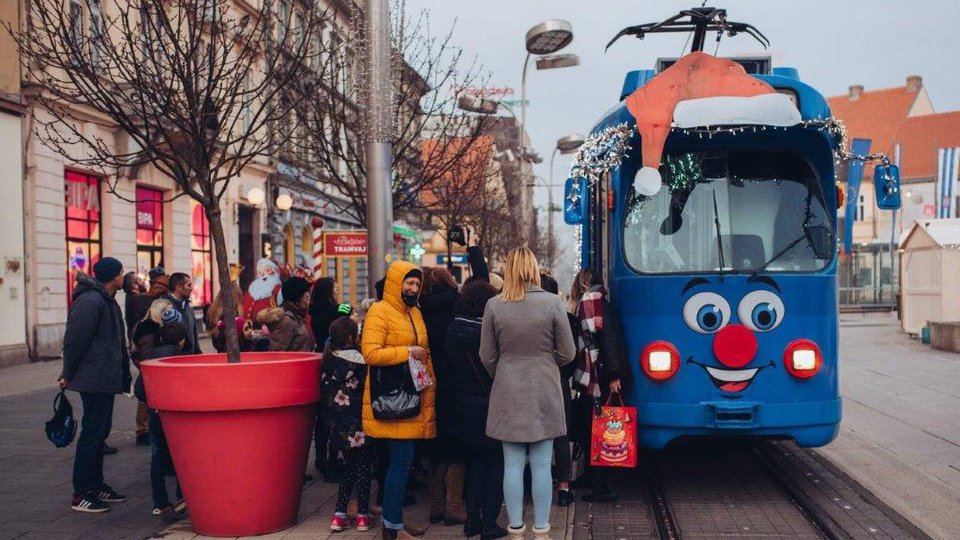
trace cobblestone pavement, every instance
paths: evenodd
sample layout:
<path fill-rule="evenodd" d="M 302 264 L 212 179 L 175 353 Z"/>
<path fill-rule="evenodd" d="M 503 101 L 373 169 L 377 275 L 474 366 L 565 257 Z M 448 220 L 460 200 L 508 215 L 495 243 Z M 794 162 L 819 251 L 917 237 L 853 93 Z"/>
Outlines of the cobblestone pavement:
<path fill-rule="evenodd" d="M 844 315 L 841 319 L 841 362 L 840 379 L 844 413 L 838 438 L 828 446 L 816 451 L 932 537 L 945 540 L 960 539 L 960 437 L 960 354 L 934 350 L 901 332 L 894 313 L 868 315 Z"/>
<path fill-rule="evenodd" d="M 117 454 L 105 457 L 105 481 L 130 498 L 127 502 L 110 506 L 112 511 L 98 515 L 77 513 L 70 508 L 72 466 L 75 444 L 63 449 L 56 449 L 44 436 L 43 425 L 52 415 L 52 402 L 56 391 L 50 385 L 59 371 L 59 361 L 50 366 L 53 378 L 48 379 L 48 389 L 0 398 L 0 523 L 0 540 L 37 538 L 50 540 L 91 538 L 116 539 L 141 539 L 160 530 L 163 526 L 152 513 L 148 472 L 150 451 L 149 447 L 135 445 L 134 421 L 136 401 L 119 396 L 115 403 L 114 428 L 108 443 L 120 449 Z M 68 393 L 77 415 L 83 408 L 76 394 Z"/>

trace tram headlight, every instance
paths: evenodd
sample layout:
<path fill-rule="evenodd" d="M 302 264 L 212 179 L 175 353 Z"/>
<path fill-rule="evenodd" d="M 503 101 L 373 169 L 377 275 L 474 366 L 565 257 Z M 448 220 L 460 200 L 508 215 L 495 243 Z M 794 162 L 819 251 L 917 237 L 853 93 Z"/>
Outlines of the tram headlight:
<path fill-rule="evenodd" d="M 655 381 L 664 381 L 674 376 L 678 370 L 680 365 L 680 356 L 676 347 L 670 343 L 665 341 L 655 341 L 646 346 L 643 350 L 640 356 L 640 362 L 643 372 L 651 379 Z"/>
<path fill-rule="evenodd" d="M 799 339 L 790 343 L 785 350 L 783 359 L 786 370 L 794 377 L 800 379 L 809 379 L 818 373 L 822 365 L 822 354 L 817 344 L 808 339 Z"/>

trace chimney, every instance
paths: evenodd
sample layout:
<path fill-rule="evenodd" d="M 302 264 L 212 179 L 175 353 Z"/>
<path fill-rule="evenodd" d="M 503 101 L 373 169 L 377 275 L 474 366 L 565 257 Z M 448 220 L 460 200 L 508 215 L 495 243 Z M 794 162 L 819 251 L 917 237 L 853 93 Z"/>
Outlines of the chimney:
<path fill-rule="evenodd" d="M 864 87 L 861 85 L 853 85 L 849 87 L 849 98 L 852 102 L 858 100 L 864 91 Z"/>
<path fill-rule="evenodd" d="M 914 76 L 908 76 L 906 80 L 906 90 L 909 92 L 918 92 L 922 85 L 922 76 L 912 75 Z"/>

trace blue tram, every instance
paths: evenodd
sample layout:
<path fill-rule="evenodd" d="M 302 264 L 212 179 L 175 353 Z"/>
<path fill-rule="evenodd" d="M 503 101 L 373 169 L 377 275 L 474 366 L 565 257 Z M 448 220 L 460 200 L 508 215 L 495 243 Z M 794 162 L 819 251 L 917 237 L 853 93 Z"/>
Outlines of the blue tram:
<path fill-rule="evenodd" d="M 838 384 L 837 212 L 843 193 L 837 186 L 837 156 L 844 154 L 842 130 L 832 122 L 828 105 L 821 93 L 799 79 L 796 69 L 771 67 L 769 58 L 736 59 L 747 75 L 767 84 L 796 115 L 786 123 L 765 105 L 699 97 L 688 105 L 701 106 L 701 112 L 677 105 L 658 161 L 659 187 L 636 189 L 643 172 L 644 143 L 635 110 L 629 110 L 627 98 L 653 81 L 676 61 L 660 60 L 658 69 L 628 73 L 617 105 L 600 120 L 575 161 L 571 177 L 566 183 L 565 222 L 580 226 L 579 265 L 601 271 L 622 324 L 627 355 L 635 380 L 626 397 L 638 410 L 640 445 L 659 449 L 677 437 L 739 435 L 794 439 L 803 448 L 828 444 L 837 434 L 842 410 Z M 899 176 L 895 166 L 885 163 L 877 168 L 879 206 L 892 209 L 899 205 Z"/>

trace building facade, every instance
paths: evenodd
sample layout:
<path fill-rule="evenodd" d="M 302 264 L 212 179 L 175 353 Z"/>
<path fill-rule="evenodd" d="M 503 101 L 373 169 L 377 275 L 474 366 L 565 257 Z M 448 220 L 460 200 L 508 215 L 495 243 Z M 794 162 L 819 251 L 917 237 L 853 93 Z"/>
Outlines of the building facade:
<path fill-rule="evenodd" d="M 937 204 L 938 149 L 960 147 L 960 112 L 937 113 L 920 76 L 909 76 L 903 86 L 877 90 L 866 90 L 860 85 L 851 86 L 847 94 L 829 98 L 832 115 L 844 121 L 850 138 L 870 139 L 870 153 L 883 152 L 901 167 L 902 208 L 896 212 L 880 210 L 876 205 L 872 163 L 867 164 L 859 191 L 852 205 L 853 215 L 847 216 L 846 207 L 840 210 L 842 225 L 853 219 L 851 237 L 853 249 L 841 255 L 839 271 L 842 304 L 896 307 L 900 288 L 898 242 L 916 220 L 934 218 Z M 837 182 L 846 190 L 846 171 L 841 169 Z"/>
<path fill-rule="evenodd" d="M 3 184 L 3 195 L 0 199 L 0 294 L 0 311 L 3 315 L 4 324 L 0 325 L 0 366 L 25 362 L 29 355 L 27 343 L 26 305 L 28 294 L 26 290 L 25 243 L 23 224 L 24 183 L 23 144 L 24 139 L 23 120 L 26 109 L 22 101 L 19 56 L 16 45 L 8 32 L 4 31 L 0 33 L 0 140 L 4 146 L 0 156 L 0 178 Z M 1 2 L 0 7 L 0 20 L 10 22 L 15 32 L 20 27 L 20 2 Z"/>

